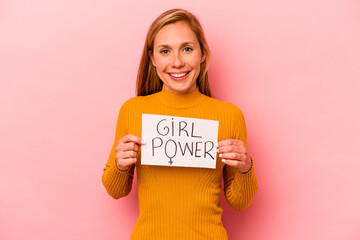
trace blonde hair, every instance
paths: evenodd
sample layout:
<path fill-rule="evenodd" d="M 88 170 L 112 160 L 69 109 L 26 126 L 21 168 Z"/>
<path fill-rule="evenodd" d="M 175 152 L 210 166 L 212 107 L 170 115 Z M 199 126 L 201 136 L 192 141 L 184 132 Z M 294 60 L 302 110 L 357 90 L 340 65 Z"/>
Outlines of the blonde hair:
<path fill-rule="evenodd" d="M 161 14 L 151 25 L 148 31 L 137 75 L 137 96 L 146 96 L 161 91 L 163 83 L 157 75 L 156 69 L 152 63 L 150 57 L 153 52 L 154 40 L 158 32 L 166 25 L 181 21 L 187 23 L 197 37 L 201 48 L 202 54 L 205 54 L 205 59 L 200 66 L 200 73 L 197 79 L 197 85 L 201 93 L 211 97 L 210 85 L 208 78 L 208 70 L 210 58 L 210 50 L 208 45 L 202 28 L 198 19 L 191 13 L 182 9 L 171 9 Z"/>

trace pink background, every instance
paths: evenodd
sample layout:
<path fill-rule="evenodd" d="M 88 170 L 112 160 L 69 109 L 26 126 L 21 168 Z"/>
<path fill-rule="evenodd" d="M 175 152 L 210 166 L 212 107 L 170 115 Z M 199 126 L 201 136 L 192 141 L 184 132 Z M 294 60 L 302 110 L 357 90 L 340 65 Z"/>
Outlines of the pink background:
<path fill-rule="evenodd" d="M 259 190 L 249 209 L 240 213 L 230 208 L 222 195 L 221 204 L 224 208 L 223 220 L 231 239 L 277 240 L 318 239 L 359 239 L 360 206 L 360 176 L 360 120 L 360 4 L 357 0 L 249 1 L 204 1 L 184 0 L 178 4 L 157 0 L 137 2 L 133 1 L 88 1 L 2 0 L 0 4 L 0 189 L 0 239 L 128 239 L 138 215 L 136 184 L 128 197 L 115 201 L 106 193 L 101 181 L 102 172 L 113 144 L 117 114 L 123 102 L 134 95 L 136 73 L 146 33 L 151 22 L 161 13 L 169 8 L 180 7 L 190 10 L 201 19 L 212 53 L 210 75 L 214 97 L 231 102 L 243 109 L 248 129 L 248 148 L 255 160 Z"/>

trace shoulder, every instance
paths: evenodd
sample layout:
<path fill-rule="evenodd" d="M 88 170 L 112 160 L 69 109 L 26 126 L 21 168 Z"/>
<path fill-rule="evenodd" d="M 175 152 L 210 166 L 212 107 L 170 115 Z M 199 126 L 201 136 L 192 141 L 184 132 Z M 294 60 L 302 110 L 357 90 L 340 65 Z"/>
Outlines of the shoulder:
<path fill-rule="evenodd" d="M 206 96 L 205 102 L 213 107 L 212 108 L 216 109 L 216 111 L 220 111 L 221 113 L 226 115 L 229 116 L 233 116 L 243 118 L 243 114 L 239 107 L 234 104 L 230 103 L 231 102 L 221 101 L 220 100 L 210 97 Z"/>
<path fill-rule="evenodd" d="M 151 103 L 154 98 L 155 94 L 150 94 L 152 95 L 142 96 L 136 96 L 131 98 L 127 100 L 123 103 L 122 108 L 135 107 L 141 105 L 148 104 L 146 103 Z"/>

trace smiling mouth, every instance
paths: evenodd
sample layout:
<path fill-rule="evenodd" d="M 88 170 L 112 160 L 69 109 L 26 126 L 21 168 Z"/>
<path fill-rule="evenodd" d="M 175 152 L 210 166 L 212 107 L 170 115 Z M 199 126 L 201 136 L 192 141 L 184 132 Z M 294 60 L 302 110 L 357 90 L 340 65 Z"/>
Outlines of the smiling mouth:
<path fill-rule="evenodd" d="M 172 79 L 177 80 L 181 80 L 187 77 L 190 72 L 189 70 L 189 72 L 177 73 L 168 73 Z"/>

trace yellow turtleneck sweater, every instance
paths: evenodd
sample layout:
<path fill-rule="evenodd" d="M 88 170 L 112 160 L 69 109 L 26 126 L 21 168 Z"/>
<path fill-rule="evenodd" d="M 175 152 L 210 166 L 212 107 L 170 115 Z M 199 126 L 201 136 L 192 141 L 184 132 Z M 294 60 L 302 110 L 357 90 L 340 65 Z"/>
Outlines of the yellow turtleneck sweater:
<path fill-rule="evenodd" d="M 121 171 L 116 167 L 115 160 L 116 153 L 115 148 L 121 138 L 127 134 L 131 134 L 141 137 L 142 113 L 206 119 L 219 121 L 218 141 L 229 139 L 241 139 L 246 145 L 246 129 L 243 115 L 239 108 L 229 103 L 220 101 L 201 94 L 198 90 L 185 94 L 174 94 L 163 89 L 159 92 L 151 95 L 131 98 L 123 104 L 119 113 L 116 129 L 115 140 L 111 150 L 110 155 L 103 172 L 102 181 L 107 191 L 113 198 L 117 199 L 128 195 L 131 189 L 135 165 L 137 170 L 137 180 L 140 215 L 133 229 L 131 239 L 143 239 L 147 240 L 156 239 L 170 240 L 213 239 L 219 240 L 228 239 L 226 231 L 222 224 L 221 217 L 223 210 L 219 203 L 222 179 L 224 179 L 224 190 L 227 201 L 234 209 L 241 211 L 249 206 L 258 188 L 253 165 L 250 171 L 244 174 L 239 172 L 236 168 L 226 165 L 217 156 L 216 169 L 184 167 L 141 165 L 140 149 L 137 156 L 138 160 L 136 164 L 131 166 L 127 171 Z"/>

